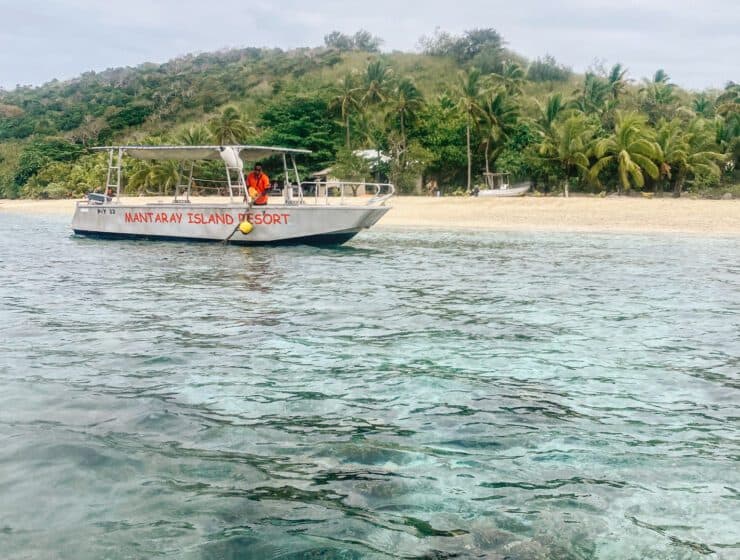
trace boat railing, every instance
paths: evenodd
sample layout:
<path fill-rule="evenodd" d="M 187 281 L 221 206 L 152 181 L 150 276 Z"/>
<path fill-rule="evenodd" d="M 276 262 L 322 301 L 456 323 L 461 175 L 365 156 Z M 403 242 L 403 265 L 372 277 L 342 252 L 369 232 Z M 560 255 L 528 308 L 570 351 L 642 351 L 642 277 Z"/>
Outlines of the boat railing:
<path fill-rule="evenodd" d="M 298 199 L 303 200 L 313 198 L 315 203 L 327 205 L 336 204 L 343 205 L 352 204 L 354 200 L 361 200 L 367 205 L 382 205 L 395 194 L 395 187 L 389 183 L 376 183 L 341 181 L 325 181 L 307 182 L 303 181 L 298 187 Z"/>
<path fill-rule="evenodd" d="M 302 204 L 309 202 L 319 205 L 354 205 L 363 204 L 369 206 L 381 206 L 395 194 L 395 187 L 389 183 L 376 183 L 341 181 L 319 181 L 315 182 L 302 182 L 298 184 L 293 184 L 282 190 L 286 204 Z M 91 192 L 84 200 L 78 202 L 77 205 L 83 205 L 120 204 L 120 198 Z M 216 191 L 219 195 L 223 195 L 223 188 L 207 187 L 198 187 L 199 189 Z M 176 197 L 171 203 L 175 204 L 190 203 L 189 196 L 182 200 Z"/>

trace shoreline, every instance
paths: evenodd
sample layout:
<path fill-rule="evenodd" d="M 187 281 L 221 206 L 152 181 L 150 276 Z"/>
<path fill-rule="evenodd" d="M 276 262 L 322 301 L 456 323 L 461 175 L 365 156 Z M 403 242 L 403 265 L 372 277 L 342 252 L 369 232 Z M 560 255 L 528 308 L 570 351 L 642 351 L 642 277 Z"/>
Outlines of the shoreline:
<path fill-rule="evenodd" d="M 563 197 L 473 198 L 467 197 L 422 197 L 401 196 L 392 198 L 389 204 L 392 208 L 375 227 L 379 229 L 405 229 L 466 230 L 607 233 L 680 233 L 740 236 L 740 200 L 675 199 L 671 198 L 648 199 L 633 197 L 611 197 L 603 198 L 583 196 Z M 77 199 L 52 200 L 0 199 L 0 214 L 11 213 L 30 215 L 55 215 L 72 217 Z M 123 201 L 129 203 L 169 202 L 170 197 L 125 197 Z M 227 202 L 227 198 L 205 197 L 192 197 L 193 202 Z"/>
<path fill-rule="evenodd" d="M 393 210 L 380 221 L 377 227 L 440 229 L 471 229 L 475 230 L 592 233 L 677 233 L 740 236 L 740 200 L 675 199 L 671 198 L 649 199 L 634 197 L 600 197 L 577 196 L 568 198 L 558 197 L 479 198 L 447 197 L 440 199 L 429 197 L 400 197 L 392 199 Z"/>

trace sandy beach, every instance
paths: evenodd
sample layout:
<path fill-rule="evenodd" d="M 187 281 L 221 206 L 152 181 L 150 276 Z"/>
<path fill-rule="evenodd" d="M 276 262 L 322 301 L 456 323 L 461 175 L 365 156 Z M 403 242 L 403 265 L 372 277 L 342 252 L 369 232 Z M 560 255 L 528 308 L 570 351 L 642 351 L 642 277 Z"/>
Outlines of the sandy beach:
<path fill-rule="evenodd" d="M 633 197 L 615 197 L 609 198 L 587 197 L 560 198 L 556 197 L 484 198 L 455 198 L 399 197 L 392 200 L 393 210 L 384 217 L 379 225 L 391 227 L 475 228 L 492 230 L 602 232 L 651 232 L 740 235 L 740 200 L 699 200 L 666 198 L 648 199 Z"/>
<path fill-rule="evenodd" d="M 453 197 L 395 197 L 390 204 L 393 208 L 376 227 L 389 228 L 481 229 L 519 231 L 623 232 L 639 233 L 645 232 L 740 235 L 740 200 L 701 200 L 664 198 L 658 199 L 647 199 L 635 197 L 573 197 L 569 198 L 525 197 L 508 199 Z M 40 215 L 73 215 L 75 200 L 4 200 L 0 201 L 0 213 L 9 212 Z M 168 202 L 168 197 L 123 198 L 123 202 Z M 229 199 L 193 197 L 192 202 L 223 202 Z"/>

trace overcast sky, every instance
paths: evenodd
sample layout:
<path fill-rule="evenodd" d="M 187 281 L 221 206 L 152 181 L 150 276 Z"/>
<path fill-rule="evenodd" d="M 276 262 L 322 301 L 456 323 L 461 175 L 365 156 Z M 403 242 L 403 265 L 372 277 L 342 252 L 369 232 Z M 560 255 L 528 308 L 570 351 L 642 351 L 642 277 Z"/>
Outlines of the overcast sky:
<path fill-rule="evenodd" d="M 548 53 L 580 72 L 599 60 L 607 66 L 622 61 L 633 80 L 652 75 L 657 68 L 664 68 L 675 83 L 688 88 L 723 87 L 728 80 L 740 81 L 740 0 L 472 0 L 438 1 L 366 0 L 360 3 L 347 0 L 223 0 L 217 1 L 165 0 L 0 0 L 0 86 L 9 89 L 18 84 L 38 85 L 54 78 L 69 79 L 86 71 L 151 62 L 163 62 L 178 55 L 215 50 L 226 47 L 273 46 L 284 48 L 322 45 L 324 35 L 336 29 L 350 34 L 363 27 L 384 40 L 383 50 L 416 51 L 419 37 L 432 34 L 437 27 L 457 34 L 472 28 L 493 27 L 502 34 L 511 49 L 531 59 Z"/>

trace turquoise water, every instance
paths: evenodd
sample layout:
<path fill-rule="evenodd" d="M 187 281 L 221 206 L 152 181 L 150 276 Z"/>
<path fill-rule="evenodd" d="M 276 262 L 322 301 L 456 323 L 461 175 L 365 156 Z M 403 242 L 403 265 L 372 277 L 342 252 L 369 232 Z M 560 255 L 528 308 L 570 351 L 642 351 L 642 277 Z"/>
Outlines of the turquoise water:
<path fill-rule="evenodd" d="M 241 248 L 221 245 L 89 240 L 70 236 L 67 218 L 0 215 L 0 558 L 512 558 L 739 558 L 740 547 L 740 239 L 666 236 L 369 231 L 344 248 Z"/>

